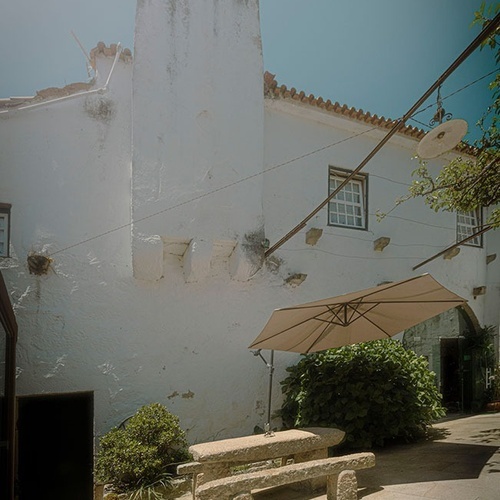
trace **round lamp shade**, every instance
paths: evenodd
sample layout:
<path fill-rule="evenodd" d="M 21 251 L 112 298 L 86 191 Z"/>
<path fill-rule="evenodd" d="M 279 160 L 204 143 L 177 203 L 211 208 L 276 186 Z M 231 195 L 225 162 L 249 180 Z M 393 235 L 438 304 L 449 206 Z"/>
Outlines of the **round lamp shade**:
<path fill-rule="evenodd" d="M 454 119 L 441 124 L 427 133 L 417 146 L 417 153 L 420 158 L 425 159 L 435 158 L 446 152 L 450 151 L 459 144 L 467 132 L 468 126 L 466 121 L 461 119 Z"/>

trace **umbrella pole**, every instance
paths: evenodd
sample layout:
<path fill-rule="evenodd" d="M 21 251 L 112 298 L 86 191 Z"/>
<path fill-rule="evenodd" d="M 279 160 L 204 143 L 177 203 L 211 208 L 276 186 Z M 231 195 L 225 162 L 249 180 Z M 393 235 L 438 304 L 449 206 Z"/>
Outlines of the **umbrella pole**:
<path fill-rule="evenodd" d="M 259 350 L 252 351 L 252 354 L 261 358 L 268 368 L 269 370 L 269 376 L 268 397 L 267 416 L 267 420 L 265 424 L 265 436 L 270 437 L 274 435 L 271 429 L 271 417 L 272 395 L 272 386 L 274 367 L 274 350 L 271 350 L 270 358 L 270 362 L 268 363 L 261 353 L 261 349 L 257 349 Z"/>
<path fill-rule="evenodd" d="M 274 367 L 274 350 L 271 350 L 270 357 L 270 361 L 268 365 L 269 371 L 269 378 L 268 397 L 267 420 L 265 427 L 266 435 L 270 436 L 274 435 L 271 429 L 271 416 L 272 394 L 272 387 Z"/>

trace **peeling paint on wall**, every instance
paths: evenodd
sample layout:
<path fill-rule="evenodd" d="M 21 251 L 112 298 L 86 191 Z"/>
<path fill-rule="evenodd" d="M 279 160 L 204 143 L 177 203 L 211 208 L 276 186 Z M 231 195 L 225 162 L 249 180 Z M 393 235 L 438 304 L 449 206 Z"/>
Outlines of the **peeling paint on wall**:
<path fill-rule="evenodd" d="M 34 274 L 38 276 L 47 275 L 53 260 L 47 256 L 33 253 L 33 254 L 28 255 L 27 260 L 28 267 L 30 274 Z"/>
<path fill-rule="evenodd" d="M 90 96 L 85 99 L 84 108 L 87 115 L 94 119 L 104 123 L 109 123 L 114 116 L 116 111 L 115 106 L 112 100 L 108 98 Z"/>
<path fill-rule="evenodd" d="M 48 373 L 44 375 L 44 378 L 51 378 L 60 373 L 61 371 L 65 366 L 65 361 L 67 357 L 66 353 L 65 355 L 61 356 L 62 357 L 57 358 L 56 362 L 54 366 Z"/>

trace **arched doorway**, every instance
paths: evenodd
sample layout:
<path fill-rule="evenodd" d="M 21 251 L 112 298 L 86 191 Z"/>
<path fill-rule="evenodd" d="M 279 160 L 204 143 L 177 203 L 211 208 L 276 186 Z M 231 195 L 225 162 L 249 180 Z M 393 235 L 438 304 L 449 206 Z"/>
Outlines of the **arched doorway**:
<path fill-rule="evenodd" d="M 485 385 L 485 364 L 479 360 L 480 353 L 470 347 L 470 337 L 481 331 L 479 323 L 470 306 L 466 305 L 445 312 L 418 325 L 404 332 L 403 340 L 404 346 L 425 357 L 428 361 L 430 370 L 436 374 L 436 383 L 443 397 L 443 404 L 450 411 L 467 411 L 480 409 Z"/>

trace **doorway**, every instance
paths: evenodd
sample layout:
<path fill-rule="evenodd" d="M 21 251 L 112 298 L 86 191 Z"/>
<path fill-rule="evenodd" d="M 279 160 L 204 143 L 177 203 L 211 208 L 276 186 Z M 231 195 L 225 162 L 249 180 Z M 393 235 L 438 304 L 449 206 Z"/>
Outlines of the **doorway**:
<path fill-rule="evenodd" d="M 472 385 L 471 364 L 471 358 L 470 353 L 466 352 L 463 345 L 463 338 L 460 337 L 456 338 L 440 338 L 440 345 L 441 371 L 441 393 L 443 397 L 443 405 L 450 411 L 460 411 L 469 410 L 471 407 L 472 394 L 471 389 Z"/>
<path fill-rule="evenodd" d="M 18 446 L 17 476 L 18 494 L 19 500 L 30 500 L 34 499 L 45 500 L 88 500 L 93 498 L 93 428 L 94 398 L 92 392 L 24 396 L 18 397 L 18 417 L 17 424 Z"/>
<path fill-rule="evenodd" d="M 449 411 L 457 411 L 461 410 L 463 405 L 461 389 L 461 376 L 459 338 L 441 338 L 440 342 L 441 360 L 441 393 L 443 397 L 443 404 Z"/>

